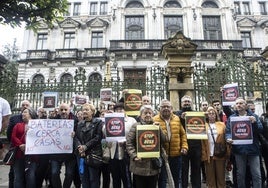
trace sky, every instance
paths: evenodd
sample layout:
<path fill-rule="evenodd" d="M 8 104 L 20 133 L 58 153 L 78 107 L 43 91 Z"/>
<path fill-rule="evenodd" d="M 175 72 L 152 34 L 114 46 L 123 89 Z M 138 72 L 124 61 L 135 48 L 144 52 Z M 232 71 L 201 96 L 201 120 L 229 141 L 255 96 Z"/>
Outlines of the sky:
<path fill-rule="evenodd" d="M 17 27 L 15 28 L 9 27 L 11 26 L 1 25 L 0 23 L 0 53 L 1 55 L 3 50 L 3 46 L 4 46 L 8 44 L 13 45 L 14 39 L 16 39 L 16 44 L 20 50 L 22 46 L 24 29 L 23 27 L 21 28 Z"/>

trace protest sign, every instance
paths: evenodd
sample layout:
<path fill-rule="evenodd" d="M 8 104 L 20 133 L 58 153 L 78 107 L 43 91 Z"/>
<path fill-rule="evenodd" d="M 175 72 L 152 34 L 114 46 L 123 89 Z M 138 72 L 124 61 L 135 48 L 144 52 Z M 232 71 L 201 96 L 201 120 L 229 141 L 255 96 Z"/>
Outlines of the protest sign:
<path fill-rule="evenodd" d="M 205 119 L 204 112 L 186 112 L 185 121 L 186 119 L 186 129 L 187 139 L 207 139 L 207 133 L 205 123 L 206 122 Z"/>
<path fill-rule="evenodd" d="M 136 140 L 137 146 L 137 157 L 142 158 L 156 158 L 160 157 L 160 139 L 159 126 L 153 125 L 137 125 L 136 133 L 137 137 L 137 142 Z"/>
<path fill-rule="evenodd" d="M 231 130 L 231 134 L 233 142 L 232 144 L 236 145 L 245 144 L 251 144 L 253 143 L 253 139 L 252 126 L 249 116 L 240 116 L 238 117 L 230 117 Z"/>
<path fill-rule="evenodd" d="M 107 104 L 112 101 L 112 89 L 110 88 L 104 88 L 100 90 L 100 97 L 101 101 L 105 103 L 106 104 Z"/>
<path fill-rule="evenodd" d="M 222 105 L 225 106 L 230 106 L 235 105 L 235 102 L 239 95 L 238 84 L 236 83 L 231 83 L 233 84 L 228 84 L 224 85 L 223 89 L 224 89 L 223 93 L 222 94 Z"/>
<path fill-rule="evenodd" d="M 25 154 L 47 154 L 68 153 L 72 153 L 73 149 L 73 139 L 71 135 L 73 131 L 74 125 L 74 120 L 64 119 L 35 119 L 29 121 L 28 126 L 28 130 L 26 136 L 26 145 Z"/>
<path fill-rule="evenodd" d="M 122 142 L 126 141 L 125 134 L 125 123 L 124 118 L 125 114 L 123 113 L 106 113 L 104 119 L 105 117 L 105 126 L 106 140 L 109 141 L 115 141 Z"/>
<path fill-rule="evenodd" d="M 88 103 L 89 99 L 89 97 L 85 95 L 75 95 L 74 98 L 74 104 L 78 106 L 82 105 L 86 103 Z"/>
<path fill-rule="evenodd" d="M 46 111 L 50 111 L 55 110 L 53 109 L 57 107 L 58 93 L 58 92 L 43 92 L 43 107 L 44 107 Z"/>
<path fill-rule="evenodd" d="M 138 116 L 140 112 L 139 111 L 142 104 L 142 92 L 141 90 L 133 89 L 129 89 L 127 93 L 126 92 L 124 97 L 125 101 L 125 111 L 127 115 L 134 116 Z"/>

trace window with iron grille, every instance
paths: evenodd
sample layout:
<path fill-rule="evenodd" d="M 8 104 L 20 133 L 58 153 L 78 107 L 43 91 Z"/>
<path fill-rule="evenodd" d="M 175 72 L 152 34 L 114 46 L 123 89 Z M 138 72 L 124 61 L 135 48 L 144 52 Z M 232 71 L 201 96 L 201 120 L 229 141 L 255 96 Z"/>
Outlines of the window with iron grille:
<path fill-rule="evenodd" d="M 126 6 L 126 8 L 144 8 L 143 4 L 137 1 L 133 1 L 129 2 Z"/>
<path fill-rule="evenodd" d="M 215 2 L 211 1 L 205 1 L 202 5 L 203 8 L 219 8 L 217 4 Z"/>
<path fill-rule="evenodd" d="M 180 4 L 176 1 L 169 1 L 164 4 L 164 8 L 182 8 Z"/>
<path fill-rule="evenodd" d="M 36 49 L 38 50 L 47 49 L 47 42 L 48 36 L 45 32 L 45 34 L 38 34 L 37 36 L 37 40 Z"/>

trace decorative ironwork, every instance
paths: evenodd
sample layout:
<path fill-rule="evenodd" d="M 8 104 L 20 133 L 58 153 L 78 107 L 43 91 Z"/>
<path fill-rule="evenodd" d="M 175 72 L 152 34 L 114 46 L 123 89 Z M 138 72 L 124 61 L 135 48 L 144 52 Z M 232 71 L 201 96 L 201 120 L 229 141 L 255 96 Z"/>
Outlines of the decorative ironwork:
<path fill-rule="evenodd" d="M 230 49 L 229 51 L 223 53 L 221 58 L 217 61 L 213 67 L 206 66 L 200 63 L 195 64 L 194 71 L 194 86 L 196 101 L 196 109 L 199 109 L 199 105 L 201 101 L 206 100 L 211 103 L 215 99 L 221 99 L 221 94 L 220 90 L 225 84 L 232 83 L 238 83 L 239 89 L 239 95 L 247 99 L 254 99 L 262 101 L 264 107 L 266 103 L 267 91 L 268 76 L 267 69 L 268 71 L 268 66 L 262 63 L 258 62 L 247 62 L 243 57 L 242 53 L 235 52 Z"/>

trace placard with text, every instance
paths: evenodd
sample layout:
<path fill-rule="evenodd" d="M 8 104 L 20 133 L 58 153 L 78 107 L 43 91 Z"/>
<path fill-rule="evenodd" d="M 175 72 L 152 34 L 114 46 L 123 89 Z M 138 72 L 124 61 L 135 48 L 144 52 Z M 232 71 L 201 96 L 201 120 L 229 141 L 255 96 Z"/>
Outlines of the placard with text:
<path fill-rule="evenodd" d="M 104 119 L 105 117 L 105 126 L 106 140 L 109 141 L 115 141 L 122 142 L 126 141 L 125 128 L 125 123 L 124 118 L 125 114 L 123 113 L 106 113 Z"/>
<path fill-rule="evenodd" d="M 186 124 L 186 129 L 187 139 L 207 139 L 207 133 L 205 123 L 205 117 L 204 112 L 186 112 L 185 120 Z"/>

